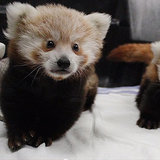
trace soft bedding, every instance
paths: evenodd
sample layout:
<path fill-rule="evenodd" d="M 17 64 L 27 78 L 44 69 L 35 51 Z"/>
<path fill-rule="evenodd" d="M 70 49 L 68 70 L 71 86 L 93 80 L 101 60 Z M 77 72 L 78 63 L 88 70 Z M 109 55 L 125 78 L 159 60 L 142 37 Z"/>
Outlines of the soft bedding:
<path fill-rule="evenodd" d="M 109 88 L 99 88 L 94 107 L 93 114 L 87 111 L 82 114 L 80 118 L 77 122 L 67 133 L 64 137 L 57 141 L 53 143 L 51 147 L 47 147 L 43 144 L 37 148 L 33 148 L 29 146 L 26 146 L 17 152 L 11 153 L 7 145 L 6 131 L 3 123 L 0 121 L 0 160 L 160 160 L 160 129 L 154 130 L 149 130 L 140 128 L 135 124 L 139 116 L 139 112 L 136 106 L 135 101 L 135 97 L 138 91 L 138 87 L 122 87 L 113 89 Z"/>

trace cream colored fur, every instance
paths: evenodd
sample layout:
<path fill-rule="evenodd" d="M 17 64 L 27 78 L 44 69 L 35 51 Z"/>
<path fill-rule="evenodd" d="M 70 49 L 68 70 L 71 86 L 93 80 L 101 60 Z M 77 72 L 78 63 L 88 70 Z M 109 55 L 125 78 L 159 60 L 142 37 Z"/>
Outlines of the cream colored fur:
<path fill-rule="evenodd" d="M 151 63 L 155 64 L 157 67 L 158 77 L 160 81 L 160 41 L 156 41 L 158 42 L 151 43 L 151 49 L 153 53 L 153 58 Z"/>
<path fill-rule="evenodd" d="M 110 26 L 111 20 L 111 16 L 107 14 L 99 13 L 93 13 L 88 15 L 87 14 L 86 19 L 90 21 L 100 34 L 102 39 L 104 39 L 108 30 Z"/>
<path fill-rule="evenodd" d="M 152 63 L 157 64 L 158 63 L 160 64 L 160 63 L 159 63 L 160 61 L 159 60 L 160 60 L 160 41 L 157 41 L 157 42 L 151 43 L 151 49 L 153 53 L 153 59 L 152 59 Z M 159 61 L 159 62 L 158 62 Z"/>
<path fill-rule="evenodd" d="M 44 68 L 46 73 L 50 76 L 56 78 L 60 77 L 64 79 L 77 72 L 77 71 L 85 69 L 85 67 L 96 62 L 100 56 L 101 49 L 103 46 L 103 41 L 110 26 L 111 18 L 108 14 L 98 13 L 94 13 L 86 15 L 73 9 L 69 9 L 63 6 L 59 5 L 51 5 L 39 6 L 35 8 L 28 4 L 24 4 L 16 2 L 7 6 L 7 17 L 8 27 L 5 34 L 7 38 L 11 40 L 16 39 L 18 54 L 24 59 L 28 60 L 31 64 L 35 65 L 39 65 Z M 70 60 L 71 64 L 68 70 L 69 74 L 62 75 L 58 73 L 51 73 L 51 68 L 57 69 L 56 63 L 58 59 L 63 56 L 66 56 Z M 55 42 L 56 46 L 53 50 L 45 51 L 44 46 L 46 45 L 41 46 L 50 40 L 52 40 Z M 80 54 L 75 54 L 72 49 L 72 45 L 76 43 L 80 48 Z M 39 56 L 39 60 L 33 58 L 33 52 Z"/>

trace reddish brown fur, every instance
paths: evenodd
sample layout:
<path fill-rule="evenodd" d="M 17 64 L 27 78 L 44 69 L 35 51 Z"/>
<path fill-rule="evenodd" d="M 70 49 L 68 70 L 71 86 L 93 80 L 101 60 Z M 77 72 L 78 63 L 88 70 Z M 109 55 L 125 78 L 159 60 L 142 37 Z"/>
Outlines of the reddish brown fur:
<path fill-rule="evenodd" d="M 17 46 L 16 44 L 17 40 L 15 39 L 11 40 L 10 41 L 7 49 L 8 57 L 15 60 L 19 62 L 20 60 L 21 62 L 22 58 L 18 53 Z"/>
<path fill-rule="evenodd" d="M 31 54 L 33 59 L 38 62 L 40 58 L 39 53 L 38 55 L 38 51 L 33 51 Z"/>
<path fill-rule="evenodd" d="M 141 85 L 143 85 L 146 79 L 147 81 L 147 79 L 150 80 L 152 82 L 158 82 L 159 80 L 158 79 L 157 66 L 156 65 L 151 63 L 146 69 L 146 71 L 144 75 L 143 76 L 141 83 Z"/>
<path fill-rule="evenodd" d="M 147 44 L 128 44 L 122 45 L 112 50 L 109 54 L 107 58 L 108 59 L 112 61 L 116 61 L 131 62 L 143 62 L 147 64 L 149 64 L 153 57 L 153 54 L 151 50 L 151 46 L 148 42 Z"/>

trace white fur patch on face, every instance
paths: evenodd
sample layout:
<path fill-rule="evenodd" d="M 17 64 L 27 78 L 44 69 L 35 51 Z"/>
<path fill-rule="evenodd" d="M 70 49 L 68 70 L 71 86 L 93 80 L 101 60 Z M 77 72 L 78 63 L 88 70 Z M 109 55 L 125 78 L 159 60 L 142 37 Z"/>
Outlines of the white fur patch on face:
<path fill-rule="evenodd" d="M 90 39 L 86 40 L 84 43 L 83 41 L 82 48 L 84 50 L 84 54 L 86 54 L 88 58 L 87 63 L 82 67 L 84 67 L 91 64 L 95 62 L 97 58 L 97 54 L 100 52 L 100 48 L 102 48 L 102 44 L 100 45 L 93 40 L 95 39 Z"/>
<path fill-rule="evenodd" d="M 36 50 L 38 50 L 40 54 L 42 52 L 41 47 L 41 43 L 42 45 L 43 40 L 38 37 L 35 36 L 31 33 L 26 33 L 28 34 L 21 35 L 21 36 L 18 43 L 18 49 L 20 53 L 23 58 L 30 61 L 34 64 L 36 63 L 32 57 L 31 53 Z"/>
<path fill-rule="evenodd" d="M 80 64 L 83 59 L 83 57 L 79 56 L 76 55 L 72 50 L 70 46 L 71 45 L 59 45 L 53 50 L 43 54 L 43 56 L 47 57 L 45 61 L 43 61 L 43 65 L 45 69 L 45 71 L 48 75 L 57 79 L 57 80 L 62 79 L 64 79 L 72 75 L 77 72 L 78 69 Z M 63 69 L 59 67 L 57 63 L 60 58 L 63 58 L 61 57 L 66 57 L 69 61 L 70 62 L 70 66 L 64 71 L 61 70 Z"/>

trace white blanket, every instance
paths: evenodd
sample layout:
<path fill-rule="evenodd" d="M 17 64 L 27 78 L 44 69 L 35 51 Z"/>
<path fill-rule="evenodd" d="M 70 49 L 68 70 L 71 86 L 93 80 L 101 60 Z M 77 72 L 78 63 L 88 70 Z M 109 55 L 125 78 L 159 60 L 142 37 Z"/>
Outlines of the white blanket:
<path fill-rule="evenodd" d="M 44 143 L 39 148 L 33 148 L 29 146 L 26 146 L 17 152 L 11 153 L 7 145 L 6 131 L 3 123 L 0 121 L 0 160 L 160 160 L 160 129 L 154 130 L 149 130 L 140 128 L 135 124 L 139 116 L 139 112 L 135 104 L 135 97 L 139 87 L 121 87 L 123 88 L 110 89 L 106 89 L 100 88 L 96 100 L 94 107 L 93 114 L 87 111 L 82 114 L 80 118 L 77 122 L 67 133 L 63 138 L 55 142 L 49 147 L 45 147 Z"/>

